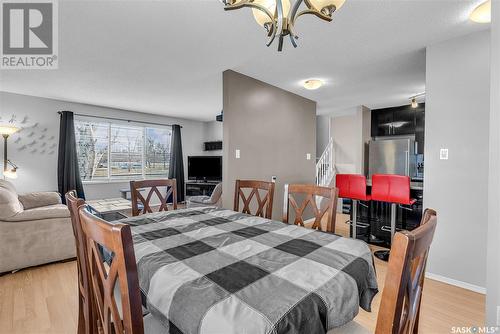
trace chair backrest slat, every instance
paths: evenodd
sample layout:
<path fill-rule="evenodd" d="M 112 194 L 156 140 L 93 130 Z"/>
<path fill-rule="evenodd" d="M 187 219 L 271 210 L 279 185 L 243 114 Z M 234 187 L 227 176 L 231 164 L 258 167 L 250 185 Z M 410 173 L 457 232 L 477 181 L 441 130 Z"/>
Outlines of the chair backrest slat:
<path fill-rule="evenodd" d="M 328 232 L 334 233 L 335 229 L 336 215 L 336 211 L 338 196 L 338 189 L 331 187 L 324 187 L 308 184 L 286 184 L 285 188 L 283 214 L 283 223 L 289 223 L 290 213 L 290 206 L 293 208 L 295 216 L 293 224 L 303 226 L 305 222 L 303 216 L 308 206 L 311 206 L 314 216 L 314 221 L 312 228 Z M 296 200 L 295 195 L 303 195 L 305 197 L 300 206 Z M 322 203 L 325 203 L 319 209 L 316 201 L 317 197 L 323 197 Z M 327 224 L 326 228 L 322 228 L 322 220 L 326 213 L 327 217 Z"/>
<path fill-rule="evenodd" d="M 176 179 L 159 179 L 157 180 L 130 181 L 130 185 L 132 205 L 132 216 L 138 216 L 139 214 L 152 213 L 151 200 L 155 194 L 159 201 L 158 211 L 168 211 L 168 205 L 167 201 L 171 195 L 173 203 L 173 209 L 177 210 L 177 192 Z M 159 187 L 164 187 L 167 189 L 164 196 L 159 189 Z M 141 190 L 148 190 L 146 198 L 141 194 Z"/>
<path fill-rule="evenodd" d="M 88 253 L 88 263 L 96 312 L 96 316 L 100 322 L 102 333 L 107 334 L 119 333 L 124 334 L 144 334 L 142 310 L 137 271 L 130 226 L 123 224 L 113 224 L 100 219 L 89 212 L 83 207 L 79 207 L 79 214 L 86 238 Z M 105 262 L 103 252 L 109 252 L 112 258 L 111 263 Z M 117 283 L 119 287 L 121 300 L 117 301 L 114 295 Z"/>
<path fill-rule="evenodd" d="M 75 243 L 77 252 L 77 264 L 78 276 L 79 308 L 78 331 L 79 334 L 90 334 L 95 332 L 96 324 L 94 318 L 92 296 L 90 281 L 90 275 L 87 264 L 88 255 L 86 242 L 80 219 L 79 217 L 78 208 L 86 203 L 84 200 L 77 197 L 76 191 L 72 190 L 65 195 L 67 205 L 70 212 L 72 226 L 75 239 Z"/>
<path fill-rule="evenodd" d="M 236 180 L 235 184 L 234 205 L 234 211 L 239 212 L 241 198 L 243 205 L 241 212 L 270 219 L 272 218 L 273 203 L 275 184 L 274 182 L 270 182 L 253 180 Z M 256 199 L 256 209 L 255 214 L 251 212 L 252 198 Z M 251 189 L 247 197 L 242 189 Z M 265 195 L 261 196 L 259 190 L 265 191 Z"/>
<path fill-rule="evenodd" d="M 420 226 L 411 232 L 405 231 L 396 233 L 394 237 L 390 255 L 386 279 L 377 321 L 376 334 L 410 334 L 418 333 L 418 326 L 421 300 L 424 282 L 425 270 L 428 254 L 437 223 L 436 212 L 428 208 L 425 212 Z"/>

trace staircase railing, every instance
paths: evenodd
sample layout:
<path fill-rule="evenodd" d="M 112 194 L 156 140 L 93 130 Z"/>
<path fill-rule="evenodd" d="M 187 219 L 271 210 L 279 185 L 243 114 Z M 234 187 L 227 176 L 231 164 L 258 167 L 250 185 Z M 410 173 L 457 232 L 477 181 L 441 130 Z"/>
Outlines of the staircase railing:
<path fill-rule="evenodd" d="M 334 157 L 335 159 L 335 151 L 332 138 L 330 138 L 329 142 L 321 156 L 317 162 L 316 167 L 316 184 L 320 186 L 330 186 L 335 174 Z"/>

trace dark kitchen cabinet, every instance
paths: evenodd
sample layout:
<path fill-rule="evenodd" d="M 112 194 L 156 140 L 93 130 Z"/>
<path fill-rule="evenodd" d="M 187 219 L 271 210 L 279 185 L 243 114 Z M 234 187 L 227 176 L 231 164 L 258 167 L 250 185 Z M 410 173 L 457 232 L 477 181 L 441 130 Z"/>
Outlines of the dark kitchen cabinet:
<path fill-rule="evenodd" d="M 371 131 L 372 137 L 379 136 L 387 136 L 391 135 L 392 126 L 393 120 L 393 111 L 388 109 L 380 109 L 372 111 L 371 126 Z"/>
<path fill-rule="evenodd" d="M 422 103 L 415 109 L 408 105 L 372 110 L 371 125 L 371 136 L 373 137 L 390 136 L 415 135 L 416 141 L 422 140 L 422 144 L 419 143 L 419 150 L 423 150 L 424 118 L 425 104 Z M 421 139 L 416 137 L 421 135 Z"/>
<path fill-rule="evenodd" d="M 410 135 L 415 133 L 415 109 L 409 108 L 398 108 L 393 111 L 393 116 L 392 131 L 391 135 Z"/>

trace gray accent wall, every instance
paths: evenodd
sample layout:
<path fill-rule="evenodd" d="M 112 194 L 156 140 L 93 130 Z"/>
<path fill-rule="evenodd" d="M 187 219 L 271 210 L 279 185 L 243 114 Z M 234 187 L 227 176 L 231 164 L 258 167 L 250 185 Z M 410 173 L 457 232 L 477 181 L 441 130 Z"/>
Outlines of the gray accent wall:
<path fill-rule="evenodd" d="M 273 175 L 277 176 L 276 190 L 274 199 L 273 218 L 281 220 L 283 201 L 284 183 L 315 183 L 316 129 L 316 103 L 312 101 L 263 82 L 233 71 L 228 70 L 223 73 L 223 108 L 224 112 L 223 133 L 223 207 L 228 208 L 233 208 L 234 184 L 236 179 L 247 179 L 270 180 Z M 235 155 L 235 149 L 240 149 L 241 157 L 236 160 Z M 308 153 L 312 156 L 310 160 L 305 160 Z"/>
<path fill-rule="evenodd" d="M 426 102 L 424 207 L 436 208 L 438 216 L 438 225 L 430 252 L 427 270 L 430 276 L 484 292 L 486 284 L 486 260 L 488 213 L 488 185 L 490 90 L 490 31 L 483 31 L 447 41 L 427 47 L 426 58 Z M 440 160 L 440 148 L 449 148 L 449 160 Z"/>
<path fill-rule="evenodd" d="M 492 5 L 491 44 L 491 95 L 490 118 L 490 154 L 488 218 L 488 233 L 487 290 L 486 302 L 487 312 L 487 324 L 490 326 L 500 326 L 500 220 L 500 2 L 493 0 Z"/>

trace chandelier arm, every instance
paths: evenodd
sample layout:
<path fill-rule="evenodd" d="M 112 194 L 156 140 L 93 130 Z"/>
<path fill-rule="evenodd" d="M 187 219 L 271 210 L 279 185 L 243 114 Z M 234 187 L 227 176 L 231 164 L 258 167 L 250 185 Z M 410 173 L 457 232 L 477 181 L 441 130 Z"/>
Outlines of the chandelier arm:
<path fill-rule="evenodd" d="M 273 26 L 273 33 L 268 35 L 269 37 L 267 43 L 266 41 L 266 46 L 268 46 L 268 47 L 272 44 L 276 37 L 276 33 L 274 29 L 274 24 Z"/>
<path fill-rule="evenodd" d="M 316 16 L 319 18 L 324 20 L 330 22 L 332 21 L 332 17 L 323 14 L 314 9 L 306 9 L 308 10 L 304 10 L 297 14 L 296 18 L 295 19 L 299 18 L 300 16 L 308 14 Z"/>
<path fill-rule="evenodd" d="M 296 38 L 298 38 L 297 36 L 290 31 L 289 35 L 290 39 L 291 42 L 294 48 L 297 48 Z"/>
<path fill-rule="evenodd" d="M 282 35 L 285 25 L 284 19 L 285 20 L 283 13 L 283 9 L 282 0 L 276 0 L 276 9 L 277 25 L 276 34 Z"/>
<path fill-rule="evenodd" d="M 292 8 L 290 12 L 290 16 L 289 20 L 288 27 L 290 37 L 290 41 L 295 49 L 297 45 L 296 39 L 298 39 L 298 37 L 295 32 L 295 21 L 297 17 L 297 13 L 304 0 L 296 0 L 293 4 Z"/>
<path fill-rule="evenodd" d="M 283 48 L 283 35 L 281 35 L 279 36 L 278 47 L 278 51 L 281 52 Z"/>

